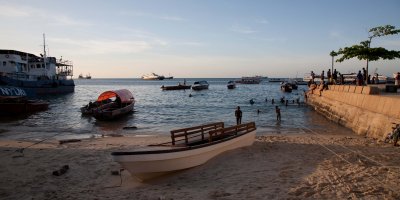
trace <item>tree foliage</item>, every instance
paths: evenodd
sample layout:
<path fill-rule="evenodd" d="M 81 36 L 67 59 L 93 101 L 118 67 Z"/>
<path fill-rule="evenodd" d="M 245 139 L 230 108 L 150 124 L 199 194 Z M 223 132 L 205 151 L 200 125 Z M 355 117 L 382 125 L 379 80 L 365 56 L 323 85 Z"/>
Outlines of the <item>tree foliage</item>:
<path fill-rule="evenodd" d="M 363 41 L 358 45 L 354 45 L 350 47 L 347 47 L 339 49 L 338 54 L 343 56 L 335 61 L 339 62 L 343 62 L 345 60 L 357 57 L 360 60 L 364 60 L 375 61 L 381 59 L 388 60 L 392 60 L 398 58 L 400 58 L 400 51 L 388 50 L 382 47 L 378 47 L 372 48 L 368 47 L 369 41 Z"/>
<path fill-rule="evenodd" d="M 372 38 L 384 36 L 388 35 L 392 35 L 400 33 L 400 29 L 395 29 L 395 27 L 390 25 L 382 26 L 372 28 L 369 31 L 370 35 L 368 40 L 360 42 L 360 44 L 349 47 L 340 48 L 337 54 L 342 56 L 335 61 L 338 62 L 342 62 L 345 60 L 353 58 L 357 58 L 360 60 L 375 61 L 380 59 L 389 60 L 400 58 L 400 51 L 390 50 L 380 47 L 371 48 L 370 45 Z"/>

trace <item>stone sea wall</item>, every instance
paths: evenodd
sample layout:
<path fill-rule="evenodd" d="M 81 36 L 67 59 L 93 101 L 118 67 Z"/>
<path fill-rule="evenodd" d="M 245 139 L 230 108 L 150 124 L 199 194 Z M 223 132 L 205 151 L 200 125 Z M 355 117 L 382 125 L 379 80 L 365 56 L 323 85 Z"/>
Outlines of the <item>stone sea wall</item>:
<path fill-rule="evenodd" d="M 382 139 L 392 130 L 393 123 L 400 123 L 400 96 L 392 95 L 379 95 L 379 88 L 368 86 L 333 85 L 332 84 L 329 88 L 321 91 L 321 88 L 310 89 L 307 94 L 308 98 L 307 103 L 313 107 L 318 112 L 322 114 L 331 120 L 351 129 L 357 134 L 375 138 Z"/>

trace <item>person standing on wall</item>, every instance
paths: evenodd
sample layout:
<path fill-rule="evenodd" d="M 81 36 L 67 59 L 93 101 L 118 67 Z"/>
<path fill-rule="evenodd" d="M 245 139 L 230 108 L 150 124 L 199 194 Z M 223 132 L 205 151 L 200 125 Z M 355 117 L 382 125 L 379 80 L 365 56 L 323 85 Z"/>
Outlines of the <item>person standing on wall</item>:
<path fill-rule="evenodd" d="M 240 110 L 240 106 L 237 106 L 237 109 L 235 110 L 235 114 L 237 125 L 241 124 L 242 116 L 242 111 Z"/>
<path fill-rule="evenodd" d="M 400 85 L 400 72 L 397 72 L 396 76 L 395 77 L 395 84 L 399 89 Z"/>

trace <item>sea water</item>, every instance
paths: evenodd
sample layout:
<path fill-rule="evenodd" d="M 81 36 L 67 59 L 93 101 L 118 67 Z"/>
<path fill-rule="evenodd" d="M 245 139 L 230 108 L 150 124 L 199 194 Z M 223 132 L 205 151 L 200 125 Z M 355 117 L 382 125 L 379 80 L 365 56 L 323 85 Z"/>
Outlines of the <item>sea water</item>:
<path fill-rule="evenodd" d="M 302 86 L 290 93 L 280 91 L 280 83 L 271 83 L 267 81 L 252 85 L 240 84 L 234 89 L 227 89 L 227 84 L 231 79 L 222 78 L 208 79 L 188 79 L 157 80 L 153 81 L 137 79 L 83 79 L 75 80 L 75 92 L 70 94 L 46 96 L 40 97 L 50 102 L 49 110 L 19 117 L 0 117 L 0 138 L 25 139 L 41 139 L 49 137 L 62 138 L 83 138 L 109 134 L 138 135 L 168 135 L 171 130 L 215 122 L 225 122 L 226 126 L 235 125 L 236 121 L 234 113 L 236 107 L 240 106 L 243 113 L 242 123 L 255 121 L 258 134 L 281 133 L 302 133 L 304 127 L 315 129 L 335 131 L 348 131 L 325 119 L 310 108 L 304 104 L 304 92 L 307 86 Z M 100 121 L 90 116 L 81 115 L 80 108 L 90 101 L 94 101 L 105 90 L 128 89 L 134 94 L 135 100 L 134 112 L 113 121 Z M 200 80 L 206 80 L 210 85 L 208 90 L 195 91 L 187 90 L 164 91 L 159 88 L 163 85 L 176 85 L 185 81 L 188 85 Z M 281 108 L 282 121 L 277 123 L 275 109 L 275 105 Z M 279 102 L 282 97 L 290 101 L 288 106 Z M 251 99 L 255 101 L 254 105 L 249 104 Z M 295 102 L 299 98 L 300 106 Z M 272 99 L 276 101 L 272 105 Z"/>

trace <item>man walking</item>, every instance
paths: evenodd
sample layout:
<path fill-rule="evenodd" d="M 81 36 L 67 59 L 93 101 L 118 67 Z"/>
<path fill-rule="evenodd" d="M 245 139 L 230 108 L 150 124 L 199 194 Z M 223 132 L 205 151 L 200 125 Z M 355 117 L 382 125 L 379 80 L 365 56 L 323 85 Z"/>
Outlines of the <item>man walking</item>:
<path fill-rule="evenodd" d="M 241 124 L 242 115 L 242 111 L 240 110 L 240 106 L 237 106 L 237 109 L 235 110 L 235 114 L 237 125 Z"/>

